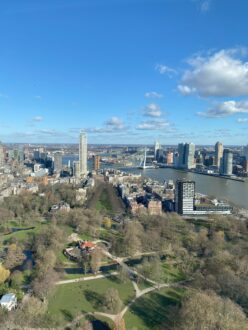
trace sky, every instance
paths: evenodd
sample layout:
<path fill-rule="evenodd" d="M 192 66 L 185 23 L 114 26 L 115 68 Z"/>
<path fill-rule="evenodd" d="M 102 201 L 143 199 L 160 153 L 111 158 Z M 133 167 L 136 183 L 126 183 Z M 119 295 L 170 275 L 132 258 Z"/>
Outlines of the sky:
<path fill-rule="evenodd" d="M 193 142 L 197 144 L 213 144 L 218 140 L 227 145 L 244 145 L 248 143 L 248 45 L 247 40 L 248 22 L 247 18 L 248 0 L 81 0 L 0 0 L 0 138 L 3 143 L 13 142 L 28 143 L 77 143 L 80 130 L 87 131 L 89 143 L 151 144 L 158 139 L 162 144 L 176 144 L 180 142 Z"/>

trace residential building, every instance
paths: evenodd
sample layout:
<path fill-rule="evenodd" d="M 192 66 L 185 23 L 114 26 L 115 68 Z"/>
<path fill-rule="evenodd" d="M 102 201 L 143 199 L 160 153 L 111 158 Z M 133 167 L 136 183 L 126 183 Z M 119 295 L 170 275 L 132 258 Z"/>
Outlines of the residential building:
<path fill-rule="evenodd" d="M 59 173 L 62 171 L 62 153 L 58 152 L 56 152 L 55 154 L 54 152 L 53 164 L 53 168 L 54 172 Z"/>
<path fill-rule="evenodd" d="M 174 152 L 168 151 L 166 155 L 166 159 L 167 165 L 173 165 L 174 160 L 173 157 L 174 156 L 173 153 Z"/>
<path fill-rule="evenodd" d="M 5 157 L 4 148 L 1 142 L 0 143 L 0 167 L 4 166 L 5 161 Z"/>
<path fill-rule="evenodd" d="M 221 142 L 217 142 L 215 145 L 215 165 L 219 168 L 220 168 L 221 162 L 222 156 L 223 158 L 223 144 Z"/>
<path fill-rule="evenodd" d="M 184 143 L 179 143 L 178 146 L 178 167 L 183 168 L 185 167 L 185 147 Z"/>
<path fill-rule="evenodd" d="M 195 153 L 195 145 L 192 143 L 186 143 L 185 146 L 185 165 L 187 169 L 190 169 L 195 168 L 195 161 L 194 157 Z"/>
<path fill-rule="evenodd" d="M 176 184 L 175 201 L 175 208 L 176 212 L 182 215 L 187 214 L 191 214 L 194 210 L 195 189 L 195 182 L 193 181 L 181 180 L 177 180 Z"/>
<path fill-rule="evenodd" d="M 233 172 L 233 154 L 231 150 L 229 149 L 224 149 L 223 154 L 221 170 L 221 174 L 224 175 L 231 176 Z"/>
<path fill-rule="evenodd" d="M 100 169 L 100 156 L 98 155 L 94 155 L 93 158 L 93 168 L 96 172 L 97 171 Z"/>
<path fill-rule="evenodd" d="M 195 145 L 192 143 L 182 143 L 178 144 L 178 150 L 179 156 L 178 163 L 178 167 L 183 168 L 190 169 L 195 167 L 195 161 L 194 157 L 195 151 Z"/>
<path fill-rule="evenodd" d="M 17 299 L 15 295 L 16 294 L 10 293 L 3 295 L 0 301 L 0 306 L 3 308 L 7 309 L 9 311 L 14 310 L 12 309 L 16 308 L 17 304 Z"/>
<path fill-rule="evenodd" d="M 80 176 L 80 165 L 79 161 L 73 161 L 73 176 L 77 178 L 81 177 Z"/>
<path fill-rule="evenodd" d="M 160 143 L 158 141 L 155 141 L 154 148 L 154 159 L 157 160 L 158 156 L 158 152 L 160 148 L 161 150 L 161 146 Z"/>
<path fill-rule="evenodd" d="M 79 143 L 79 164 L 80 176 L 85 176 L 87 173 L 87 136 L 85 132 L 81 132 L 80 134 Z"/>

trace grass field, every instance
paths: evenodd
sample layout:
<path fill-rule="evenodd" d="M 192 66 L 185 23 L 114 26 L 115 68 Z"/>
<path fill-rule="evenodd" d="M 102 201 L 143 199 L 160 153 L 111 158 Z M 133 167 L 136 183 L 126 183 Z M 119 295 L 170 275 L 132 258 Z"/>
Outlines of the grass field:
<path fill-rule="evenodd" d="M 33 234 L 38 233 L 41 229 L 46 228 L 47 224 L 45 222 L 41 223 L 37 222 L 39 223 L 32 224 L 29 226 L 21 227 L 23 226 L 18 227 L 17 225 L 18 228 L 22 228 L 23 230 L 13 232 L 9 234 L 5 235 L 1 234 L 0 237 L 0 244 L 8 244 L 8 241 L 13 238 L 15 238 L 19 241 L 22 242 L 26 242 L 30 239 Z M 27 227 L 27 231 L 26 229 Z"/>
<path fill-rule="evenodd" d="M 162 267 L 164 275 L 164 281 L 167 282 L 171 283 L 181 281 L 185 279 L 185 278 L 181 272 L 175 267 L 172 266 L 165 262 L 162 262 Z"/>
<path fill-rule="evenodd" d="M 115 276 L 104 279 L 101 279 L 89 281 L 72 283 L 58 286 L 55 291 L 51 298 L 50 296 L 48 309 L 50 314 L 58 317 L 62 316 L 65 322 L 70 320 L 76 315 L 80 312 L 92 312 L 97 310 L 100 311 L 102 310 L 102 304 L 103 297 L 107 289 L 112 287 L 117 289 L 122 300 L 125 305 L 134 297 L 134 291 L 131 281 L 125 284 L 121 283 Z"/>
<path fill-rule="evenodd" d="M 105 189 L 104 188 L 97 202 L 96 203 L 96 208 L 98 211 L 105 210 L 111 212 L 113 211 L 112 205 L 111 203 L 109 194 L 107 190 Z"/>
<path fill-rule="evenodd" d="M 132 330 L 133 327 L 139 330 L 157 330 L 169 328 L 172 321 L 170 318 L 169 312 L 170 308 L 180 303 L 180 301 L 185 291 L 182 289 L 176 289 L 166 288 L 159 291 L 153 292 L 144 296 L 140 298 L 133 304 L 131 306 L 129 310 L 124 317 L 126 325 L 126 329 Z"/>
<path fill-rule="evenodd" d="M 119 213 L 123 213 L 125 210 L 125 206 L 122 201 L 120 197 L 118 197 L 116 191 L 112 185 L 108 183 L 104 182 L 99 181 L 101 180 L 96 180 L 96 185 L 92 194 L 92 195 L 87 202 L 87 207 L 93 209 L 97 209 L 98 211 L 102 211 L 106 213 L 111 215 Z"/>

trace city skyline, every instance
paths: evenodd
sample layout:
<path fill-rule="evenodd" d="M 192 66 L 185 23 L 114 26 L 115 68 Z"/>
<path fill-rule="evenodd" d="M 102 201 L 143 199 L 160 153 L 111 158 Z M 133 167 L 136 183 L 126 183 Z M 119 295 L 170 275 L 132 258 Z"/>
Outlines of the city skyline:
<path fill-rule="evenodd" d="M 120 0 L 117 5 L 113 0 L 102 2 L 97 0 L 85 1 L 74 0 L 69 3 L 63 0 L 50 2 L 25 0 L 21 4 L 17 1 L 3 2 L 0 17 L 0 27 L 2 32 L 2 46 L 0 65 L 0 140 L 4 143 L 16 142 L 27 143 L 77 143 L 79 133 L 83 127 L 87 134 L 89 144 L 134 144 L 151 144 L 158 139 L 162 145 L 176 145 L 183 141 L 193 142 L 197 145 L 214 145 L 219 139 L 225 145 L 246 145 L 248 140 L 248 53 L 246 32 L 248 25 L 246 15 L 248 4 L 243 0 L 237 2 L 220 0 L 196 0 L 174 1 L 146 0 L 140 1 Z"/>

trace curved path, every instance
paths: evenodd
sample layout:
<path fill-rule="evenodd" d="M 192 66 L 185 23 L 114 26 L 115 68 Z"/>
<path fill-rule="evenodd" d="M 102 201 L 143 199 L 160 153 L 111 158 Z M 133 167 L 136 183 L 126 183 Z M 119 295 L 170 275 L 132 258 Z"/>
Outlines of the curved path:
<path fill-rule="evenodd" d="M 113 256 L 110 252 L 104 249 L 99 247 L 104 255 L 111 259 L 127 270 L 128 274 L 138 276 L 151 284 L 153 286 L 140 290 L 136 282 L 132 281 L 133 286 L 135 291 L 135 298 L 130 301 L 118 314 L 114 314 L 99 312 L 87 313 L 90 315 L 97 315 L 106 317 L 112 320 L 115 324 L 119 324 L 125 314 L 133 303 L 138 299 L 144 295 L 153 291 L 157 289 L 163 288 L 176 287 L 180 286 L 189 281 L 187 280 L 181 281 L 174 283 L 162 283 L 156 282 L 142 275 L 128 266 L 124 261 L 128 259 L 133 258 L 140 256 L 149 255 L 157 253 L 158 252 L 141 253 L 136 255 L 132 257 L 117 257 Z M 74 279 L 68 280 L 60 281 L 56 283 L 57 285 L 71 283 L 88 280 L 93 280 L 103 278 L 114 275 L 118 275 L 118 272 L 113 272 L 111 273 L 92 276 Z M 85 314 L 77 317 L 77 322 L 81 318 L 85 316 Z M 99 240 L 94 242 L 97 243 L 102 240 Z M 102 241 L 105 243 L 107 241 Z"/>

